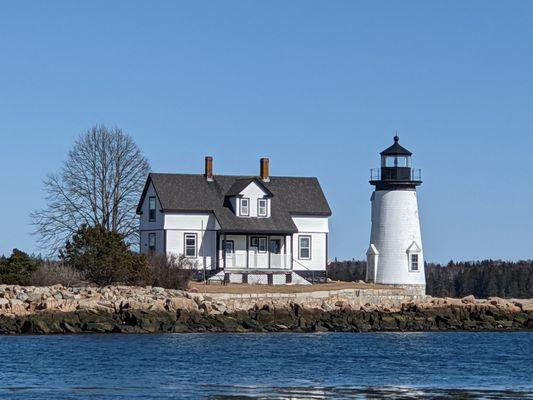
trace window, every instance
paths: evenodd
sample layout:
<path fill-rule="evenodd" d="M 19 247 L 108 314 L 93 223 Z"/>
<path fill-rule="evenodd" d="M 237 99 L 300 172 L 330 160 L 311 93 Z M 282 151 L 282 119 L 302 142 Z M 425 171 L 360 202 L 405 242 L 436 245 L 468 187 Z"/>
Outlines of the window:
<path fill-rule="evenodd" d="M 247 198 L 241 198 L 240 201 L 240 215 L 243 216 L 248 216 L 249 214 L 249 199 Z"/>
<path fill-rule="evenodd" d="M 194 233 L 187 233 L 185 234 L 184 235 L 184 253 L 186 257 L 191 258 L 196 258 L 197 256 L 197 235 Z"/>
<path fill-rule="evenodd" d="M 156 234 L 154 233 L 149 233 L 148 244 L 149 250 L 150 252 L 154 252 L 156 248 Z"/>
<path fill-rule="evenodd" d="M 396 163 L 396 157 L 392 156 L 388 156 L 386 157 L 385 158 L 385 167 L 394 167 Z"/>
<path fill-rule="evenodd" d="M 235 260 L 234 241 L 232 240 L 226 240 L 222 242 L 225 250 L 225 262 L 224 266 L 226 267 L 230 267 L 235 266 Z"/>
<path fill-rule="evenodd" d="M 267 238 L 265 237 L 259 237 L 258 240 L 258 252 L 261 253 L 266 253 L 267 251 Z"/>
<path fill-rule="evenodd" d="M 261 217 L 266 217 L 267 215 L 267 199 L 258 199 L 258 216 Z"/>
<path fill-rule="evenodd" d="M 299 259 L 306 260 L 310 260 L 311 258 L 311 237 L 309 236 L 299 236 Z"/>
<path fill-rule="evenodd" d="M 233 254 L 234 252 L 234 241 L 232 240 L 226 240 L 225 242 L 224 240 L 224 245 L 226 253 L 227 254 Z"/>
<path fill-rule="evenodd" d="M 418 271 L 419 269 L 419 258 L 418 254 L 411 254 L 411 258 L 410 269 L 412 271 Z"/>
<path fill-rule="evenodd" d="M 149 197 L 149 221 L 155 221 L 156 219 L 156 200 L 155 196 L 151 196 L 153 197 Z"/>
<path fill-rule="evenodd" d="M 410 167 L 411 162 L 410 157 L 406 156 L 385 156 L 382 162 L 382 166 L 387 167 Z"/>
<path fill-rule="evenodd" d="M 407 250 L 407 260 L 408 268 L 409 272 L 420 272 L 423 267 L 422 251 L 419 245 L 414 241 L 413 241 Z"/>
<path fill-rule="evenodd" d="M 266 253 L 267 251 L 267 237 L 262 237 L 254 236 L 250 238 L 250 245 L 253 249 L 259 253 Z"/>

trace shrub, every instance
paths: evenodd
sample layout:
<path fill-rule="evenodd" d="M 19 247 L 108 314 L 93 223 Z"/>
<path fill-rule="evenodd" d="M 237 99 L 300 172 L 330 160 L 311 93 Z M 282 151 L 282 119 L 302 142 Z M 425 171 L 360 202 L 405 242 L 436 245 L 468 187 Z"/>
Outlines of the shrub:
<path fill-rule="evenodd" d="M 83 274 L 68 265 L 60 262 L 45 261 L 38 266 L 38 268 L 31 275 L 29 284 L 36 286 L 49 286 L 57 284 L 60 284 L 64 286 L 70 286 L 82 284 L 85 280 Z"/>
<path fill-rule="evenodd" d="M 7 258 L 3 257 L 0 260 L 0 283 L 5 284 L 24 285 L 28 285 L 32 274 L 37 268 L 37 261 L 24 252 L 14 248 L 10 257 Z"/>
<path fill-rule="evenodd" d="M 161 254 L 150 257 L 149 264 L 151 275 L 151 285 L 171 289 L 186 289 L 196 270 L 196 263 L 182 255 L 178 257 L 174 255 L 168 256 L 164 254 Z"/>
<path fill-rule="evenodd" d="M 114 283 L 137 284 L 148 279 L 149 275 L 146 259 L 144 255 L 136 254 L 129 250 L 122 235 L 116 232 L 111 232 L 100 226 L 94 227 L 82 226 L 74 236 L 66 243 L 65 248 L 60 252 L 61 259 L 73 268 L 83 274 L 85 278 L 99 285 L 104 286 Z"/>

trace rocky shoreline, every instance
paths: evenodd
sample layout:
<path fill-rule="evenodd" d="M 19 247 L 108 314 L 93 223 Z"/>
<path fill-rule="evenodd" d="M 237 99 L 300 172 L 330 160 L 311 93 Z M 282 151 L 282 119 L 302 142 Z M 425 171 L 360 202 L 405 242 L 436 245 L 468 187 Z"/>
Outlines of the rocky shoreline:
<path fill-rule="evenodd" d="M 123 286 L 66 288 L 61 286 L 41 287 L 24 287 L 0 284 L 0 334 L 108 333 L 205 332 L 325 332 L 424 331 L 500 331 L 533 330 L 533 300 L 507 300 L 499 298 L 479 299 L 470 296 L 460 299 L 426 297 L 395 304 L 389 303 L 357 305 L 338 296 L 322 301 L 320 305 L 302 303 L 277 299 L 275 295 L 259 297 L 243 306 L 232 302 L 225 303 L 205 295 L 183 291 L 148 287 L 144 288 Z"/>

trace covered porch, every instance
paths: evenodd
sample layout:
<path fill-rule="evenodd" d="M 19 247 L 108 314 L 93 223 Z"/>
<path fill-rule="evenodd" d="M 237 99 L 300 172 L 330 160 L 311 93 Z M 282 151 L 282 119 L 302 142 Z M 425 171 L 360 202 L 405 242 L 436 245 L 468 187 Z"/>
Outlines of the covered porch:
<path fill-rule="evenodd" d="M 223 232 L 219 233 L 217 242 L 218 248 L 218 269 L 222 269 L 228 272 L 268 272 L 272 273 L 276 271 L 288 271 L 292 270 L 292 234 L 244 233 Z"/>

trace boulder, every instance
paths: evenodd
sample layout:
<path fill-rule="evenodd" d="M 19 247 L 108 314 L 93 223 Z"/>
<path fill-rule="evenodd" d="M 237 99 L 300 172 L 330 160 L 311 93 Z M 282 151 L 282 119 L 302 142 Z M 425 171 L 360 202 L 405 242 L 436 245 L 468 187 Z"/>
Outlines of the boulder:
<path fill-rule="evenodd" d="M 18 315 L 23 315 L 27 314 L 26 304 L 22 301 L 17 299 L 10 299 L 9 301 L 9 305 L 12 313 Z"/>
<path fill-rule="evenodd" d="M 225 313 L 227 310 L 227 308 L 225 304 L 221 302 L 217 302 L 212 304 L 212 309 L 213 309 L 212 313 L 221 314 Z"/>
<path fill-rule="evenodd" d="M 192 299 L 185 297 L 174 297 L 170 299 L 169 298 L 169 303 L 172 310 L 178 310 L 197 311 L 198 309 L 198 304 Z"/>
<path fill-rule="evenodd" d="M 468 295 L 470 296 L 466 296 L 461 299 L 462 303 L 467 304 L 476 304 L 476 300 L 474 296 L 472 295 Z"/>
<path fill-rule="evenodd" d="M 97 308 L 97 302 L 96 300 L 88 299 L 83 299 L 79 301 L 77 307 L 78 310 L 96 310 Z"/>
<path fill-rule="evenodd" d="M 212 312 L 212 306 L 210 301 L 205 301 L 199 304 L 199 309 L 203 311 L 206 316 Z"/>
<path fill-rule="evenodd" d="M 53 310 L 58 308 L 58 304 L 57 300 L 45 300 L 36 305 L 36 309 L 41 310 Z"/>
<path fill-rule="evenodd" d="M 119 328 L 115 329 L 117 325 L 111 322 L 104 321 L 102 322 L 92 322 L 86 323 L 83 325 L 83 329 L 87 331 L 98 333 L 106 333 L 120 330 Z"/>
<path fill-rule="evenodd" d="M 533 312 L 533 299 L 527 299 L 522 300 L 522 299 L 514 302 L 514 306 L 515 305 L 525 312 Z"/>
<path fill-rule="evenodd" d="M 29 297 L 25 292 L 21 292 L 17 294 L 16 299 L 21 300 L 19 301 L 25 302 Z"/>
<path fill-rule="evenodd" d="M 384 330 L 393 331 L 398 330 L 398 324 L 397 320 L 394 316 L 390 315 L 384 315 L 382 318 L 382 329 Z"/>

